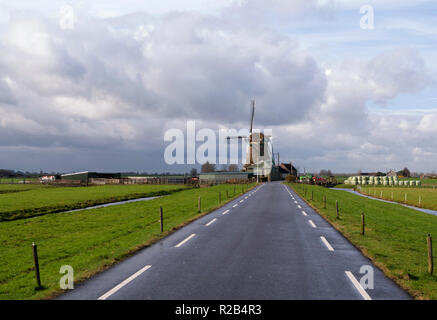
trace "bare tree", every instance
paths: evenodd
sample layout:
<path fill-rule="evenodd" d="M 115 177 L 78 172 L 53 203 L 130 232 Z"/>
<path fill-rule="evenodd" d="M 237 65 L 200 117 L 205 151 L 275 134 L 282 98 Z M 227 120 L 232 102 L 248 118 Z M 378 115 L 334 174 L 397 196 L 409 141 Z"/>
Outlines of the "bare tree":
<path fill-rule="evenodd" d="M 208 161 L 202 165 L 201 170 L 202 173 L 215 172 L 216 168 L 215 164 L 210 164 Z"/>

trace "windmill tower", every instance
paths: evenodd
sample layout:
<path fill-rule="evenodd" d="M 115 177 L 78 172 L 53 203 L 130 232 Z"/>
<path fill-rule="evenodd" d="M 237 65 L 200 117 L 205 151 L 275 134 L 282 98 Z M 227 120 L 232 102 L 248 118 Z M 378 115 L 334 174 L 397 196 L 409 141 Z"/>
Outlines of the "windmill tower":
<path fill-rule="evenodd" d="M 254 132 L 254 126 L 255 104 L 255 100 L 252 100 L 251 107 L 250 125 L 249 136 L 227 137 L 228 142 L 232 139 L 243 139 L 247 141 L 246 163 L 243 166 L 243 171 L 249 172 L 262 179 L 271 177 L 270 176 L 273 163 L 272 155 L 271 140 L 271 136 L 268 136 L 261 132 Z"/>

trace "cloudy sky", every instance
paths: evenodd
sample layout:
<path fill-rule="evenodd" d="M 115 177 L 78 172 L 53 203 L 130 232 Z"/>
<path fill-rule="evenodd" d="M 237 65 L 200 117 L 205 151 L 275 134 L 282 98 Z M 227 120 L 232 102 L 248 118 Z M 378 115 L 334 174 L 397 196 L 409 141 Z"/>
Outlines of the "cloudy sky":
<path fill-rule="evenodd" d="M 351 172 L 409 168 L 413 171 L 437 171 L 437 21 L 437 2 L 430 0 L 377 1 L 341 0 L 178 0 L 72 1 L 46 0 L 32 1 L 0 0 L 0 168 L 35 171 L 44 170 L 66 172 L 80 170 L 121 171 L 185 171 L 185 166 L 168 166 L 164 161 L 164 133 L 171 128 L 185 128 L 187 120 L 196 120 L 197 128 L 248 128 L 250 100 L 257 99 L 255 127 L 273 129 L 274 148 L 285 162 L 292 161 L 303 170 L 331 169 L 337 172 Z M 360 29 L 360 6 L 371 4 L 374 10 L 374 29 Z"/>

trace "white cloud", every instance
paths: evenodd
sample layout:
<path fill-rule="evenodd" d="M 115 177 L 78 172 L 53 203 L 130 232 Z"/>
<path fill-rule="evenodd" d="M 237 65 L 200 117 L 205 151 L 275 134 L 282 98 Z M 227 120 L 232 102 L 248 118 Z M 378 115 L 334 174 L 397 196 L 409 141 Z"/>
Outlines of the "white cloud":
<path fill-rule="evenodd" d="M 0 58 L 0 149 L 3 163 L 11 167 L 19 165 L 30 168 L 35 161 L 66 170 L 98 168 L 112 170 L 155 168 L 162 171 L 163 131 L 171 127 L 183 128 L 186 120 L 196 119 L 201 126 L 215 128 L 224 125 L 231 127 L 246 127 L 249 121 L 249 100 L 256 97 L 257 105 L 255 124 L 259 127 L 273 127 L 275 136 L 275 151 L 280 150 L 284 160 L 292 159 L 302 167 L 329 168 L 339 171 L 374 170 L 404 166 L 432 170 L 436 162 L 435 122 L 437 114 L 428 110 L 418 113 L 389 110 L 391 99 L 406 93 L 414 94 L 433 84 L 429 69 L 418 51 L 410 48 L 396 48 L 366 59 L 345 60 L 339 57 L 339 63 L 323 67 L 325 61 L 319 61 L 300 48 L 295 38 L 275 31 L 265 26 L 222 16 L 212 16 L 191 12 L 166 14 L 160 18 L 141 13 L 104 19 L 80 15 L 74 29 L 61 30 L 57 19 L 29 13 L 14 13 L 1 41 L 2 51 Z M 274 1 L 273 5 L 296 13 L 333 5 L 314 1 Z M 369 102 L 377 106 L 369 110 Z M 421 152 L 428 157 L 420 159 Z"/>

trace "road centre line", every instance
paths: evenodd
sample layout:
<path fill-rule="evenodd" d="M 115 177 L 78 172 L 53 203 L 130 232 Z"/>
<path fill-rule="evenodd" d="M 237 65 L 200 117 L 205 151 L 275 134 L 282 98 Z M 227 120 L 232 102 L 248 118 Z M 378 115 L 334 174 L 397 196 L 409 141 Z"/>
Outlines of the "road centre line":
<path fill-rule="evenodd" d="M 235 204 L 234 206 L 233 204 L 233 208 L 237 207 L 238 205 L 239 204 Z"/>
<path fill-rule="evenodd" d="M 210 221 L 210 222 L 205 225 L 208 226 L 209 226 L 217 220 L 217 218 L 214 218 L 214 219 Z"/>
<path fill-rule="evenodd" d="M 311 220 L 309 220 L 309 224 L 314 228 L 317 228 L 313 221 Z"/>
<path fill-rule="evenodd" d="M 305 216 L 307 216 L 307 213 L 304 211 L 302 211 L 302 214 Z"/>
<path fill-rule="evenodd" d="M 322 236 L 320 237 L 322 241 L 328 249 L 330 251 L 334 251 L 333 247 L 332 247 L 328 241 L 327 241 L 325 237 Z"/>
<path fill-rule="evenodd" d="M 181 246 L 187 242 L 188 241 L 196 235 L 194 234 L 192 234 L 185 239 L 179 243 L 175 246 L 177 248 Z"/>
<path fill-rule="evenodd" d="M 350 271 L 345 271 L 346 274 L 352 283 L 361 295 L 362 296 L 364 300 L 372 300 L 372 299 L 358 281 Z"/>
<path fill-rule="evenodd" d="M 227 210 L 223 212 L 222 215 L 227 215 L 225 214 L 229 213 L 229 210 Z"/>
<path fill-rule="evenodd" d="M 107 292 L 98 298 L 98 300 L 105 300 L 123 287 L 139 276 L 151 267 L 151 265 L 147 265 L 141 269 L 134 274 L 129 277 L 119 284 L 112 289 Z"/>

